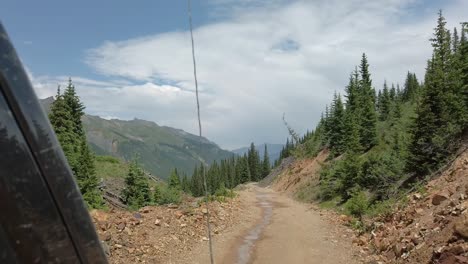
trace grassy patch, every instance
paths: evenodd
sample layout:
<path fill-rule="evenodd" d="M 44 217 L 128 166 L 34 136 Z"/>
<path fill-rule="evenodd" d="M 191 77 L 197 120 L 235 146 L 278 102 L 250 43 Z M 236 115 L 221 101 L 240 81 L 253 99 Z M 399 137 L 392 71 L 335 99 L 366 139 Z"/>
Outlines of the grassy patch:
<path fill-rule="evenodd" d="M 122 161 L 117 158 L 109 156 L 96 156 L 96 171 L 98 178 L 108 179 L 109 178 L 123 178 L 127 175 L 128 171 L 128 164 Z"/>
<path fill-rule="evenodd" d="M 340 208 L 340 206 L 339 206 L 341 202 L 341 197 L 335 197 L 335 198 L 321 202 L 319 205 L 321 209 L 330 209 L 337 210 L 337 212 Z"/>

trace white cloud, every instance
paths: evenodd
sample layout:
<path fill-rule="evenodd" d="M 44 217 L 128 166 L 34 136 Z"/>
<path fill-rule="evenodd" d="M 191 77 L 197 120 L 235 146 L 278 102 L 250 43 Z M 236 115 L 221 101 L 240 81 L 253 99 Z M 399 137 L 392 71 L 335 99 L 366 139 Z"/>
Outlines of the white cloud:
<path fill-rule="evenodd" d="M 121 119 L 128 120 L 137 118 L 156 121 L 160 124 L 176 127 L 180 127 L 180 122 L 193 123 L 195 124 L 192 106 L 194 101 L 193 96 L 193 92 L 183 90 L 177 87 L 168 85 L 159 85 L 152 83 L 146 83 L 139 85 L 123 85 L 118 82 L 100 82 L 78 77 L 72 77 L 73 82 L 79 95 L 85 104 L 87 113 L 100 116 L 106 119 Z M 43 98 L 56 95 L 58 84 L 64 89 L 68 82 L 68 77 L 61 77 L 55 78 L 44 76 L 37 78 L 30 75 L 34 87 L 39 98 Z"/>
<path fill-rule="evenodd" d="M 230 10 L 230 16 L 222 21 L 196 28 L 194 32 L 200 85 L 202 93 L 201 104 L 205 135 L 226 148 L 242 146 L 251 142 L 283 142 L 287 134 L 281 122 L 282 113 L 286 112 L 290 124 L 301 132 L 314 126 L 326 104 L 330 101 L 334 90 L 342 91 L 347 82 L 349 74 L 359 62 L 362 52 L 368 53 L 374 85 L 379 89 L 386 78 L 388 82 L 402 82 L 407 70 L 415 71 L 421 80 L 431 49 L 428 41 L 434 28 L 437 9 L 422 13 L 415 13 L 407 8 L 413 5 L 423 5 L 420 1 L 411 0 L 345 1 L 281 1 L 241 0 L 233 4 L 232 0 L 211 0 L 217 9 Z M 83 85 L 77 85 L 90 111 L 95 114 L 128 118 L 135 116 L 196 133 L 195 106 L 190 40 L 188 31 L 177 31 L 118 42 L 107 42 L 87 52 L 86 62 L 99 73 L 114 78 L 125 78 L 142 84 L 93 83 L 89 80 L 80 80 Z M 447 18 L 453 26 L 463 18 L 463 11 L 468 9 L 467 1 L 447 1 L 445 8 Z M 38 91 L 47 89 L 38 84 Z M 159 85 L 155 83 L 169 83 L 172 85 Z"/>

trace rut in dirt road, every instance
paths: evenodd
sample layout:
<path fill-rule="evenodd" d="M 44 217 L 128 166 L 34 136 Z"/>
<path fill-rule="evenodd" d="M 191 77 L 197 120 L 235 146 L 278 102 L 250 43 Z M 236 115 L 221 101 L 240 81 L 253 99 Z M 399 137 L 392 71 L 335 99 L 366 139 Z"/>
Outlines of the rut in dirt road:
<path fill-rule="evenodd" d="M 273 207 L 270 201 L 270 195 L 267 193 L 257 192 L 256 194 L 257 202 L 257 206 L 262 207 L 262 213 L 261 222 L 252 229 L 246 235 L 243 240 L 243 244 L 239 247 L 238 254 L 238 259 L 237 264 L 247 264 L 251 258 L 251 253 L 255 244 L 260 237 L 262 233 L 266 226 L 270 224 L 273 212 Z"/>

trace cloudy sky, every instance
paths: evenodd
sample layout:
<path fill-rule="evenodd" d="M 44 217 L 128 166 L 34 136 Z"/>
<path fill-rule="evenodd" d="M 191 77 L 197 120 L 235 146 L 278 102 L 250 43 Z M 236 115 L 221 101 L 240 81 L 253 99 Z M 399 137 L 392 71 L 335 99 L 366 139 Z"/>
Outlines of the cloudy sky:
<path fill-rule="evenodd" d="M 351 72 L 364 52 L 368 55 L 375 89 L 380 89 L 384 81 L 403 83 L 406 71 L 413 71 L 422 79 L 426 61 L 431 53 L 429 40 L 435 23 L 438 9 L 443 9 L 449 28 L 467 20 L 468 0 L 373 0 L 303 0 L 193 0 L 194 31 L 201 96 L 202 120 L 205 136 L 227 149 L 244 146 L 253 141 L 259 143 L 283 143 L 288 134 L 282 123 L 283 112 L 293 128 L 302 133 L 315 126 L 325 105 L 330 101 L 335 91 L 342 92 Z M 64 84 L 71 75 L 89 114 L 110 118 L 128 119 L 139 118 L 197 133 L 196 110 L 186 0 L 168 1 L 48 1 L 1 0 L 0 18 L 9 33 L 27 69 L 38 96 L 42 98 L 54 95 L 58 84 Z"/>

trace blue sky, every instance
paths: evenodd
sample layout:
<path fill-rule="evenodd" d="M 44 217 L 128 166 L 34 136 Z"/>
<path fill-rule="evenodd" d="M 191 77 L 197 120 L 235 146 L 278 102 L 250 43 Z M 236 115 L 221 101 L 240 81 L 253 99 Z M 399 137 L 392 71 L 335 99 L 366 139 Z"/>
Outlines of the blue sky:
<path fill-rule="evenodd" d="M 437 10 L 442 7 L 450 28 L 467 19 L 468 0 L 377 0 L 373 1 L 361 0 L 193 0 L 194 33 L 198 58 L 203 124 L 208 138 L 229 149 L 247 145 L 253 141 L 257 143 L 282 143 L 288 134 L 281 121 L 283 112 L 293 127 L 301 133 L 314 127 L 324 107 L 331 99 L 335 91 L 342 93 L 350 73 L 358 62 L 363 51 L 368 54 L 375 88 L 380 89 L 384 81 L 402 83 L 407 70 L 415 72 L 422 80 L 426 61 L 431 52 L 429 40 L 435 25 Z M 136 117 L 197 133 L 191 58 L 187 19 L 187 4 L 185 0 L 171 1 L 47 1 L 3 0 L 0 17 L 29 73 L 39 98 L 55 94 L 57 84 L 64 83 L 70 75 L 73 79 L 89 113 L 108 118 L 132 119 Z"/>
<path fill-rule="evenodd" d="M 83 63 L 84 51 L 97 46 L 106 41 L 116 41 L 171 31 L 178 31 L 187 29 L 187 3 L 183 1 L 114 1 L 108 0 L 92 1 L 88 0 L 76 1 L 47 0 L 42 1 L 3 0 L 0 12 L 0 19 L 3 23 L 23 60 L 36 74 L 53 75 L 66 75 L 72 73 L 76 75 L 92 75 L 96 78 L 101 78 Z M 214 20 L 209 14 L 209 5 L 200 1 L 193 1 L 194 25 L 202 25 Z"/>

